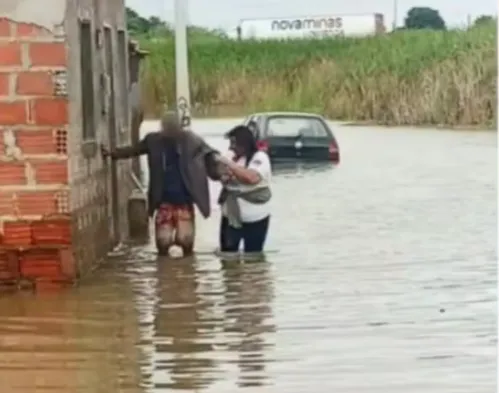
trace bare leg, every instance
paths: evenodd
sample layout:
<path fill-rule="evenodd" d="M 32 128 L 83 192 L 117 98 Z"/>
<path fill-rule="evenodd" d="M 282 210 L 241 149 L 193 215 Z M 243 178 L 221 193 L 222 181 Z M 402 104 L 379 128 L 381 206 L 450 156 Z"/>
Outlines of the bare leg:
<path fill-rule="evenodd" d="M 178 213 L 177 229 L 175 239 L 175 244 L 179 245 L 182 248 L 184 256 L 185 257 L 193 254 L 194 246 L 195 232 L 195 228 L 194 211 L 187 210 L 183 210 Z"/>
<path fill-rule="evenodd" d="M 163 256 L 168 255 L 169 249 L 174 243 L 175 228 L 168 224 L 163 224 L 165 225 L 156 226 L 156 245 L 158 252 L 158 254 Z"/>
<path fill-rule="evenodd" d="M 175 227 L 174 222 L 173 215 L 171 209 L 168 205 L 164 205 L 156 212 L 155 223 L 155 237 L 157 250 L 159 255 L 168 255 L 169 248 L 174 244 Z"/>

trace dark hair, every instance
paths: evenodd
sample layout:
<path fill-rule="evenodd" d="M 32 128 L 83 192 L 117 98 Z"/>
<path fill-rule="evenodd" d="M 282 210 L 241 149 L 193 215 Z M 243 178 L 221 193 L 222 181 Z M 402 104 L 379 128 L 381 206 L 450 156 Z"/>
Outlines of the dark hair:
<path fill-rule="evenodd" d="M 244 125 L 239 125 L 230 130 L 226 135 L 229 138 L 234 138 L 236 145 L 242 147 L 245 153 L 246 157 L 246 165 L 248 165 L 254 155 L 258 150 L 257 141 L 255 136 L 249 127 Z"/>

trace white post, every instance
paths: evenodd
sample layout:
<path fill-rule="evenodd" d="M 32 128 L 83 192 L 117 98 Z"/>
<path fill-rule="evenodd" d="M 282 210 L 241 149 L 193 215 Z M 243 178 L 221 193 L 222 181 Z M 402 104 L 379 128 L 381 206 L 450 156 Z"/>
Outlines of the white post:
<path fill-rule="evenodd" d="M 393 20 L 392 31 L 394 31 L 397 29 L 398 21 L 398 0 L 394 0 L 393 3 Z"/>
<path fill-rule="evenodd" d="M 190 128 L 191 122 L 191 108 L 189 82 L 187 39 L 188 7 L 188 0 L 175 0 L 174 4 L 175 14 L 175 55 L 176 77 L 176 105 L 184 127 L 186 129 Z"/>

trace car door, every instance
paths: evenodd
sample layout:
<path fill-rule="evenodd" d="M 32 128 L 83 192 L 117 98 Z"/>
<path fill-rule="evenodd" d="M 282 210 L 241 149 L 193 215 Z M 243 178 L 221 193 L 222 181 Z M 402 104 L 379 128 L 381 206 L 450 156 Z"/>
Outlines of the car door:
<path fill-rule="evenodd" d="M 334 139 L 331 131 L 325 122 L 318 118 L 311 125 L 305 132 L 301 133 L 301 139 L 302 145 L 300 157 L 304 159 L 311 160 L 329 160 L 331 154 L 330 149 Z"/>

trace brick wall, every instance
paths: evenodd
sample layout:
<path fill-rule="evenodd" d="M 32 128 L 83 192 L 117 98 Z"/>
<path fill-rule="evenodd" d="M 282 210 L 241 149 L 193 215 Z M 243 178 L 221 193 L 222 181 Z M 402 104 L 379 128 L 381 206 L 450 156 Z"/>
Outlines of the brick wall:
<path fill-rule="evenodd" d="M 130 180 L 131 162 L 123 162 L 113 165 L 103 161 L 99 149 L 100 143 L 118 145 L 130 143 L 129 109 L 123 95 L 127 93 L 128 66 L 121 67 L 128 45 L 120 51 L 118 36 L 126 38 L 124 0 L 56 0 L 60 7 L 34 13 L 26 10 L 40 5 L 37 0 L 20 0 L 15 3 L 0 4 L 0 15 L 15 15 L 0 18 L 0 137 L 2 141 L 0 153 L 0 283 L 34 283 L 41 286 L 57 282 L 71 282 L 92 269 L 111 248 L 126 237 L 126 203 L 133 186 Z M 93 95 L 83 100 L 82 60 L 88 56 L 93 59 L 91 64 Z M 80 21 L 90 26 L 91 48 L 81 57 Z M 90 120 L 83 108 L 83 103 L 93 101 L 94 111 Z M 90 125 L 91 135 L 84 131 L 84 117 Z"/>
<path fill-rule="evenodd" d="M 71 279 L 74 274 L 70 252 L 66 251 L 70 239 L 68 214 L 70 210 L 67 161 L 68 99 L 60 85 L 66 74 L 66 46 L 63 38 L 46 29 L 31 23 L 0 17 L 0 134 L 2 141 L 0 156 L 0 226 L 3 247 L 0 251 L 0 279 L 37 279 L 52 278 L 58 280 Z M 43 239 L 43 225 L 53 225 L 53 239 Z M 52 218 L 52 224 L 47 223 L 48 218 Z M 63 267 L 63 258 L 67 266 Z"/>

